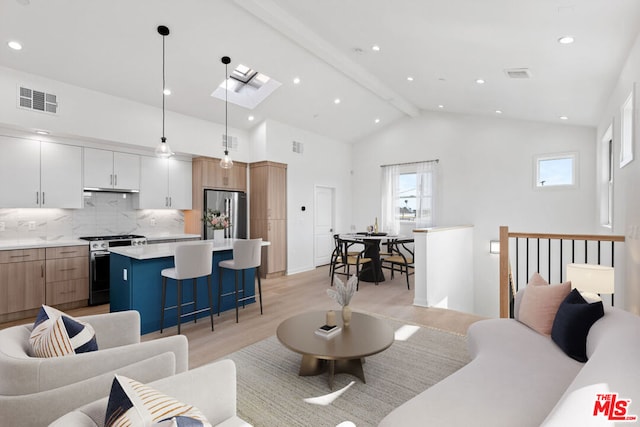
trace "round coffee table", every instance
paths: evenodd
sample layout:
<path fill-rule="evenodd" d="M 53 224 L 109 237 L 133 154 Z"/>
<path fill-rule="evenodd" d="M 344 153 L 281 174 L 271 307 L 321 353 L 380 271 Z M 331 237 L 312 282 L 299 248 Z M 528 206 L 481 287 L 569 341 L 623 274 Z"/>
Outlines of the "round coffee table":
<path fill-rule="evenodd" d="M 314 331 L 324 324 L 326 319 L 326 312 L 309 312 L 294 316 L 282 322 L 277 329 L 277 337 L 284 346 L 293 351 L 302 355 L 299 376 L 313 376 L 329 371 L 328 383 L 331 390 L 333 386 L 333 381 L 335 373 L 348 373 L 357 377 L 366 383 L 365 377 L 362 365 L 365 357 L 381 352 L 390 347 L 394 340 L 394 331 L 385 321 L 362 313 L 353 312 L 350 327 L 344 327 L 339 311 L 337 315 L 337 324 L 343 329 L 340 333 L 329 339 L 316 335 Z"/>

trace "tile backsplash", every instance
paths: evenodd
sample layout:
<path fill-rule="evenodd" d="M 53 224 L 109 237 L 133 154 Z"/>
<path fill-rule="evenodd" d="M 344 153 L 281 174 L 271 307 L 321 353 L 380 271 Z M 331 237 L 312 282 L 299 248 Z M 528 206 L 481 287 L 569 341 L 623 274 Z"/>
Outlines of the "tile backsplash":
<path fill-rule="evenodd" d="M 184 216 L 181 210 L 142 210 L 134 209 L 134 201 L 137 195 L 128 193 L 84 192 L 84 209 L 0 209 L 0 240 L 60 240 L 73 239 L 83 236 L 91 236 L 125 234 L 157 235 L 162 234 L 184 234 Z M 2 223 L 5 224 L 2 232 Z"/>

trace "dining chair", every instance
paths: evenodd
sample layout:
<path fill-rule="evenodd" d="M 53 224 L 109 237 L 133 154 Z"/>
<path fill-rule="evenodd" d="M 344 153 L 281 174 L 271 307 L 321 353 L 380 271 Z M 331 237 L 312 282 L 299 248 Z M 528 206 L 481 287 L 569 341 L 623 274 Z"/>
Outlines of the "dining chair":
<path fill-rule="evenodd" d="M 410 290 L 409 276 L 414 274 L 414 250 L 412 245 L 415 241 L 412 239 L 396 239 L 388 241 L 387 245 L 390 255 L 380 258 L 384 269 L 385 268 L 391 270 L 391 277 L 393 280 L 395 271 L 405 275 L 408 290 Z"/>
<path fill-rule="evenodd" d="M 365 253 L 367 242 L 340 238 L 338 234 L 333 237 L 336 241 L 336 247 L 333 251 L 336 253 L 335 260 L 332 255 L 333 262 L 330 269 L 331 277 L 331 286 L 333 286 L 335 274 L 341 274 L 349 277 L 351 272 L 351 266 L 355 266 L 356 270 L 356 276 L 358 277 L 357 290 L 359 287 L 359 277 L 362 266 L 372 262 L 372 260 L 364 255 Z M 348 250 L 353 248 L 354 245 L 361 245 L 359 244 L 365 245 L 361 251 Z M 338 269 L 342 269 L 342 271 L 338 271 Z M 376 285 L 378 284 L 376 280 Z"/>
<path fill-rule="evenodd" d="M 160 332 L 163 332 L 165 311 L 169 310 L 176 309 L 177 313 L 177 320 L 178 334 L 180 334 L 181 328 L 181 319 L 184 317 L 193 316 L 194 322 L 197 322 L 197 314 L 207 311 L 209 311 L 212 331 L 214 330 L 213 315 L 213 301 L 211 280 L 212 270 L 212 254 L 213 246 L 209 241 L 205 243 L 191 244 L 185 244 L 176 246 L 174 259 L 175 267 L 161 270 L 162 282 L 162 303 Z M 201 277 L 207 277 L 208 295 L 208 306 L 203 308 L 198 309 L 197 294 L 197 279 Z M 167 279 L 174 279 L 177 283 L 177 298 L 175 306 L 166 307 L 166 297 Z M 193 283 L 193 300 L 189 302 L 183 302 L 183 294 L 182 281 L 192 279 Z M 194 306 L 192 311 L 186 313 L 182 313 L 182 307 L 190 305 Z"/>

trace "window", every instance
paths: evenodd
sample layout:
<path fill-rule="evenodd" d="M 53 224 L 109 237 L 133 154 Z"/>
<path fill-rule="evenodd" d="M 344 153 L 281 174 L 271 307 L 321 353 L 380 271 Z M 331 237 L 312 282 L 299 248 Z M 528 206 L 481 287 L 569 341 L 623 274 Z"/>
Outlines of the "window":
<path fill-rule="evenodd" d="M 600 210 L 600 224 L 611 229 L 613 225 L 613 196 L 614 174 L 614 155 L 612 134 L 613 136 L 612 125 L 610 125 L 601 140 L 600 159 L 600 196 L 599 200 Z"/>
<path fill-rule="evenodd" d="M 382 229 L 387 232 L 398 233 L 403 223 L 415 227 L 427 227 L 435 225 L 435 209 L 437 169 L 438 161 L 428 161 L 397 165 L 387 165 L 382 167 Z"/>
<path fill-rule="evenodd" d="M 634 91 L 632 90 L 621 109 L 621 140 L 620 163 L 620 167 L 623 167 L 633 160 L 633 145 L 634 125 L 633 121 L 634 115 Z"/>
<path fill-rule="evenodd" d="M 562 187 L 570 187 L 576 185 L 576 171 L 577 167 L 576 162 L 577 155 L 574 153 L 560 154 L 537 156 L 535 160 L 535 187 L 539 188 Z"/>

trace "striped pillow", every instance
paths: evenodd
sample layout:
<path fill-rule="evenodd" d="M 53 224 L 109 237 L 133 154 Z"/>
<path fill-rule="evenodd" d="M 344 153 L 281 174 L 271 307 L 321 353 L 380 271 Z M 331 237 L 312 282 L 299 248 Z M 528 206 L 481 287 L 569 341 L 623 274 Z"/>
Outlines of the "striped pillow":
<path fill-rule="evenodd" d="M 30 341 L 34 354 L 38 357 L 54 357 L 70 355 L 98 350 L 94 329 L 88 324 L 80 321 L 54 308 L 43 305 L 39 312 L 32 331 L 30 335 Z"/>
<path fill-rule="evenodd" d="M 201 412 L 193 406 L 184 404 L 149 387 L 127 377 L 115 375 L 110 392 L 105 419 L 105 427 L 203 427 L 211 427 Z"/>

